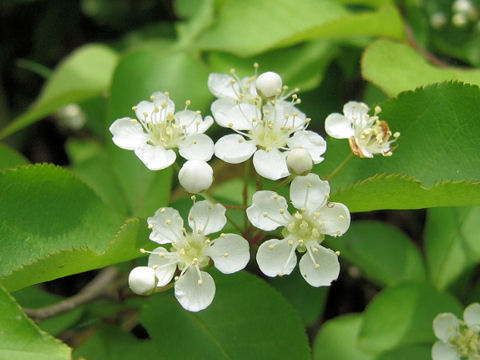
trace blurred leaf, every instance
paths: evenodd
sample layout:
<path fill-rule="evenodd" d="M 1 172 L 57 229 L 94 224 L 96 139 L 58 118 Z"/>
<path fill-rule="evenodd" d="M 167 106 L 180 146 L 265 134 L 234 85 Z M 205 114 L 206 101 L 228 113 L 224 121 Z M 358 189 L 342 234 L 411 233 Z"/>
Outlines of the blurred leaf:
<path fill-rule="evenodd" d="M 434 317 L 441 312 L 451 312 L 458 315 L 462 312 L 462 307 L 455 298 L 448 294 L 440 292 L 427 284 L 415 284 L 408 283 L 385 289 L 370 302 L 364 314 L 364 320 L 359 335 L 359 345 L 363 350 L 373 354 L 377 354 L 394 348 L 400 345 L 417 344 L 432 344 L 435 340 L 432 325 Z"/>
<path fill-rule="evenodd" d="M 81 102 L 99 95 L 108 88 L 114 68 L 117 62 L 117 54 L 103 45 L 90 44 L 78 49 L 66 58 L 61 63 L 50 78 L 43 89 L 41 94 L 31 108 L 17 118 L 0 132 L 0 138 L 3 138 L 13 133 L 50 114 L 62 106 L 72 103 Z"/>
<path fill-rule="evenodd" d="M 215 298 L 211 306 L 205 310 L 195 313 L 184 310 L 171 295 L 157 295 L 149 298 L 140 315 L 140 322 L 145 326 L 157 348 L 157 357 L 172 359 L 187 359 L 194 356 L 212 359 L 310 359 L 308 341 L 297 314 L 285 299 L 263 281 L 245 272 L 228 275 L 219 274 L 215 271 L 216 293 Z M 185 339 L 186 346 L 178 346 L 178 339 Z"/>
<path fill-rule="evenodd" d="M 270 280 L 270 284 L 283 294 L 288 301 L 292 304 L 299 314 L 306 326 L 312 326 L 317 322 L 324 310 L 328 294 L 329 287 L 322 287 L 318 288 L 310 286 L 304 279 L 297 268 L 289 276 L 273 278 Z"/>
<path fill-rule="evenodd" d="M 378 155 L 373 159 L 352 158 L 338 175 L 330 180 L 332 188 L 332 200 L 343 202 L 353 211 L 366 211 L 378 209 L 408 209 L 438 206 L 475 205 L 480 203 L 480 158 L 477 153 L 480 124 L 477 110 L 480 106 L 480 90 L 477 86 L 465 85 L 458 83 L 444 83 L 404 93 L 382 105 L 381 119 L 388 122 L 393 132 L 398 131 L 402 134 L 394 145 L 399 145 L 390 158 Z M 316 167 L 321 176 L 325 177 L 335 169 L 351 153 L 346 140 L 329 139 L 326 160 Z"/>
<path fill-rule="evenodd" d="M 130 219 L 118 230 L 123 221 L 96 196 L 92 190 L 68 171 L 51 165 L 34 165 L 0 172 L 0 246 L 3 250 L 0 254 L 0 276 L 2 284 L 12 291 L 37 283 L 105 266 L 140 256 L 138 250 L 146 240 L 146 226 L 137 219 Z"/>
<path fill-rule="evenodd" d="M 175 7 L 180 16 L 189 17 L 188 21 L 181 22 L 177 22 L 176 26 L 179 39 L 179 46 L 187 45 L 191 45 L 202 31 L 208 28 L 214 20 L 214 0 L 182 0 L 180 1 L 175 1 Z"/>
<path fill-rule="evenodd" d="M 438 289 L 444 289 L 457 280 L 465 271 L 472 270 L 480 260 L 480 207 L 474 207 L 472 208 L 447 208 L 429 209 L 427 219 L 425 231 L 425 249 L 427 264 L 431 281 Z"/>
<path fill-rule="evenodd" d="M 7 145 L 0 144 L 0 169 L 12 168 L 21 165 L 25 165 L 29 163 L 27 159 L 22 155 L 14 150 L 6 146 Z"/>
<path fill-rule="evenodd" d="M 32 359 L 39 360 L 66 360 L 71 359 L 71 351 L 69 347 L 38 328 L 21 310 L 14 298 L 12 298 L 0 284 L 0 306 L 1 310 L 0 315 L 0 358 L 11 360 L 28 360 Z"/>
<path fill-rule="evenodd" d="M 313 360 L 369 360 L 373 358 L 369 355 L 364 353 L 357 347 L 357 338 L 363 320 L 361 314 L 346 314 L 328 321 L 322 325 L 315 339 L 313 347 Z"/>
<path fill-rule="evenodd" d="M 383 353 L 375 358 L 374 360 L 406 360 L 404 359 L 413 360 L 421 360 L 430 359 L 432 350 L 432 345 L 408 345 L 410 346 L 405 346 L 393 349 L 393 350 Z"/>
<path fill-rule="evenodd" d="M 328 239 L 327 244 L 332 248 L 341 252 L 341 256 L 356 265 L 365 275 L 369 279 L 381 286 L 388 285 L 393 285 L 405 281 L 412 281 L 421 282 L 426 280 L 425 272 L 421 255 L 418 249 L 413 243 L 405 234 L 394 227 L 380 222 L 367 221 L 357 222 L 353 222 L 347 233 L 341 237 Z"/>
<path fill-rule="evenodd" d="M 473 84 L 480 85 L 480 70 L 473 70 L 451 67 L 440 68 L 429 63 L 421 55 L 408 45 L 385 40 L 379 40 L 369 46 L 364 53 L 362 60 L 362 74 L 364 78 L 379 87 L 389 95 L 394 96 L 403 91 L 408 90 L 412 90 L 418 87 L 434 83 L 450 80 L 458 80 Z"/>
<path fill-rule="evenodd" d="M 90 360 L 129 360 L 141 357 L 147 359 L 158 359 L 157 352 L 151 340 L 141 340 L 137 339 L 132 335 L 112 326 L 103 326 L 98 330 L 94 334 L 78 347 L 74 351 L 74 359 L 84 358 Z"/>

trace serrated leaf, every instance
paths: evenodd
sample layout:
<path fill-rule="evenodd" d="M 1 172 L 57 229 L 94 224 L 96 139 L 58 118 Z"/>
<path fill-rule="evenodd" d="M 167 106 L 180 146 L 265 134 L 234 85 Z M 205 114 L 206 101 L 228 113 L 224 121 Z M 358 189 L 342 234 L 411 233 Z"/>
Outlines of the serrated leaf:
<path fill-rule="evenodd" d="M 387 40 L 379 40 L 370 45 L 363 54 L 362 63 L 362 76 L 379 87 L 389 95 L 394 96 L 403 91 L 408 90 L 412 90 L 418 87 L 434 83 L 450 80 L 458 80 L 473 84 L 480 85 L 480 70 L 471 70 L 455 67 L 438 67 L 430 63 L 420 54 L 407 44 L 394 42 Z"/>
<path fill-rule="evenodd" d="M 451 312 L 458 315 L 462 312 L 462 307 L 455 298 L 448 294 L 440 292 L 428 284 L 418 284 L 406 283 L 394 287 L 386 288 L 371 301 L 364 314 L 364 320 L 359 335 L 359 345 L 362 350 L 374 354 L 378 354 L 402 345 L 425 344 L 432 344 L 436 339 L 433 332 L 432 323 L 435 316 L 443 312 Z"/>
<path fill-rule="evenodd" d="M 142 244 L 137 242 L 147 240 L 146 227 L 136 219 L 129 220 L 118 233 L 122 220 L 99 199 L 92 190 L 68 171 L 51 165 L 32 165 L 0 172 L 0 266 L 0 281 L 11 291 L 33 284 L 127 260 L 139 256 L 138 249 Z M 140 240 L 137 239 L 140 230 Z"/>
<path fill-rule="evenodd" d="M 427 264 L 431 281 L 437 288 L 444 289 L 456 281 L 466 272 L 473 269 L 480 260 L 480 244 L 479 240 L 480 226 L 480 207 L 475 207 L 471 208 L 447 208 L 429 209 L 427 219 L 425 230 L 425 249 Z"/>
<path fill-rule="evenodd" d="M 78 49 L 66 58 L 61 63 L 47 82 L 41 94 L 31 108 L 17 118 L 10 124 L 0 132 L 0 138 L 3 138 L 25 127 L 51 113 L 61 107 L 68 104 L 81 102 L 99 95 L 108 88 L 114 68 L 117 62 L 117 54 L 104 45 L 90 44 Z"/>
<path fill-rule="evenodd" d="M 7 145 L 0 144 L 0 169 L 11 168 L 22 165 L 24 165 L 28 164 L 28 160 L 22 155 L 14 150 L 6 146 Z"/>
<path fill-rule="evenodd" d="M 313 360 L 372 360 L 371 356 L 361 351 L 357 345 L 357 338 L 363 319 L 362 314 L 347 314 L 328 321 L 322 325 L 315 339 L 313 347 Z"/>
<path fill-rule="evenodd" d="M 420 252 L 409 238 L 401 231 L 385 223 L 369 221 L 358 221 L 353 223 L 346 234 L 341 237 L 333 239 L 328 239 L 328 246 L 341 252 L 341 257 L 346 259 L 354 264 L 364 273 L 367 278 L 382 286 L 387 285 L 393 285 L 405 281 L 414 281 L 421 282 L 426 280 L 425 270 Z"/>
<path fill-rule="evenodd" d="M 365 211 L 377 209 L 408 209 L 438 206 L 473 205 L 480 203 L 480 158 L 476 153 L 480 131 L 480 124 L 477 110 L 480 106 L 480 90 L 477 86 L 465 85 L 458 83 L 444 83 L 404 93 L 382 105 L 381 119 L 388 122 L 393 132 L 398 131 L 402 134 L 397 142 L 398 147 L 390 158 L 378 155 L 373 159 L 352 158 L 340 172 L 330 180 L 332 187 L 332 199 L 346 203 L 354 211 Z M 324 177 L 335 169 L 351 153 L 346 140 L 329 139 L 329 148 L 325 156 L 326 160 L 315 168 Z"/>
<path fill-rule="evenodd" d="M 0 307 L 2 310 L 0 313 L 0 358 L 11 360 L 28 360 L 32 359 L 41 360 L 66 360 L 71 359 L 71 351 L 69 347 L 38 328 L 21 310 L 15 301 L 0 284 Z"/>
<path fill-rule="evenodd" d="M 306 335 L 296 312 L 281 295 L 261 280 L 245 272 L 229 275 L 222 275 L 215 272 L 216 292 L 215 299 L 210 307 L 198 313 L 193 313 L 183 310 L 172 295 L 153 295 L 147 302 L 140 315 L 140 320 L 157 346 L 158 356 L 170 359 L 182 359 L 191 358 L 193 353 L 197 358 L 220 359 L 309 359 L 309 349 Z M 185 346 L 178 346 L 178 339 L 184 339 Z"/>

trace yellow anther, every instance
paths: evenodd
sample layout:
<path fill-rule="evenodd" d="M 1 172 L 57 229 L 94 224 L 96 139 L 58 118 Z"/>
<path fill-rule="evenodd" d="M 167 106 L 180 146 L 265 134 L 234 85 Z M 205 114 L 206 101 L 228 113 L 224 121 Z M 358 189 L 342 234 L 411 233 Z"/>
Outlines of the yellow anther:
<path fill-rule="evenodd" d="M 254 68 L 257 69 L 259 68 L 259 65 L 256 61 L 253 65 Z"/>
<path fill-rule="evenodd" d="M 203 242 L 207 245 L 209 245 L 211 242 L 211 240 L 209 239 L 207 239 Z"/>
<path fill-rule="evenodd" d="M 225 233 L 221 233 L 220 236 L 220 237 L 225 238 L 226 236 L 226 234 Z"/>
<path fill-rule="evenodd" d="M 137 106 L 133 106 L 132 109 L 134 111 L 138 110 L 138 107 Z"/>
<path fill-rule="evenodd" d="M 263 215 L 264 217 L 268 217 L 268 213 L 266 212 L 264 212 Z"/>
<path fill-rule="evenodd" d="M 318 212 L 314 212 L 313 216 L 314 214 L 314 217 L 319 217 L 320 215 L 320 213 Z"/>
<path fill-rule="evenodd" d="M 148 226 L 146 226 L 150 229 L 151 229 L 155 226 L 152 224 L 148 224 Z"/>
<path fill-rule="evenodd" d="M 284 273 L 283 272 L 279 272 L 278 275 L 279 277 L 283 277 L 284 275 Z"/>
<path fill-rule="evenodd" d="M 144 117 L 148 117 L 148 113 L 146 112 L 144 112 L 143 115 Z"/>
<path fill-rule="evenodd" d="M 342 231 L 341 230 L 337 230 L 336 233 L 337 235 L 341 235 Z"/>
<path fill-rule="evenodd" d="M 320 250 L 318 248 L 314 247 L 312 248 L 312 252 L 316 253 Z"/>
<path fill-rule="evenodd" d="M 281 209 L 279 210 L 280 214 L 284 214 L 285 212 L 285 210 L 283 209 Z"/>
<path fill-rule="evenodd" d="M 339 215 L 338 217 L 338 221 L 339 220 L 341 221 L 345 219 L 345 217 L 341 215 Z"/>
<path fill-rule="evenodd" d="M 233 127 L 233 123 L 229 123 L 228 126 L 229 127 Z"/>
<path fill-rule="evenodd" d="M 299 220 L 303 218 L 301 214 L 297 212 L 294 216 L 295 216 L 295 218 Z"/>
<path fill-rule="evenodd" d="M 382 110 L 380 106 L 376 106 L 374 110 L 375 114 L 379 114 Z"/>
<path fill-rule="evenodd" d="M 299 245 L 303 245 L 304 244 L 304 240 L 303 239 L 299 239 L 298 241 Z"/>
<path fill-rule="evenodd" d="M 394 138 L 398 138 L 400 136 L 400 132 L 395 132 L 393 135 Z"/>
<path fill-rule="evenodd" d="M 226 258 L 229 257 L 229 253 L 226 252 L 222 255 Z"/>
<path fill-rule="evenodd" d="M 311 183 L 307 181 L 306 184 L 306 185 L 308 188 L 312 187 L 312 184 Z"/>
<path fill-rule="evenodd" d="M 170 225 L 172 221 L 169 219 L 168 219 L 164 222 L 168 225 Z"/>
<path fill-rule="evenodd" d="M 141 248 L 138 250 L 142 253 L 147 253 L 147 251 L 145 249 Z"/>
<path fill-rule="evenodd" d="M 157 270 L 159 266 L 158 265 L 154 265 L 153 268 L 155 270 Z"/>
<path fill-rule="evenodd" d="M 190 106 L 191 104 L 191 100 L 186 100 L 185 102 L 186 106 Z"/>
<path fill-rule="evenodd" d="M 167 108 L 167 103 L 165 102 L 163 102 L 159 105 L 163 108 Z"/>
<path fill-rule="evenodd" d="M 174 279 L 174 281 L 177 281 L 179 278 L 179 276 L 175 276 Z"/>
<path fill-rule="evenodd" d="M 288 243 L 288 245 L 293 246 L 294 242 L 293 240 L 289 240 Z"/>
<path fill-rule="evenodd" d="M 274 198 L 275 200 L 279 198 L 279 195 L 278 194 L 274 194 L 273 196 L 273 200 Z"/>
<path fill-rule="evenodd" d="M 319 269 L 320 267 L 320 266 L 317 262 L 314 266 L 315 269 Z"/>
<path fill-rule="evenodd" d="M 335 251 L 335 254 L 338 256 L 342 255 L 341 254 L 341 252 L 339 251 Z"/>
<path fill-rule="evenodd" d="M 196 201 L 196 197 L 197 196 L 193 195 L 190 197 L 192 201 Z"/>
<path fill-rule="evenodd" d="M 154 112 L 159 112 L 160 110 L 158 106 L 154 106 Z"/>
<path fill-rule="evenodd" d="M 267 247 L 271 250 L 273 250 L 275 247 L 275 245 L 273 244 L 271 244 Z"/>
<path fill-rule="evenodd" d="M 169 95 L 170 95 L 168 91 L 165 91 L 164 94 L 165 96 L 169 97 Z"/>
<path fill-rule="evenodd" d="M 203 284 L 203 280 L 200 279 L 196 282 L 198 282 L 198 285 L 202 285 Z"/>

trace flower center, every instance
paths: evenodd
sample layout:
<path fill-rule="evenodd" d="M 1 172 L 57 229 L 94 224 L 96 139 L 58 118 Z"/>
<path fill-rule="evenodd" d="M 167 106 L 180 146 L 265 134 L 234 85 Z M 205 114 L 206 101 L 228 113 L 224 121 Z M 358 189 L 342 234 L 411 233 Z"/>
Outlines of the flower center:
<path fill-rule="evenodd" d="M 253 128 L 249 133 L 251 139 L 255 141 L 257 145 L 269 152 L 273 148 L 280 148 L 286 145 L 287 140 L 289 136 L 290 132 L 287 128 L 278 126 L 271 121 L 259 121 Z"/>
<path fill-rule="evenodd" d="M 480 359 L 480 334 L 475 332 L 468 327 L 464 327 L 464 328 L 460 330 L 459 334 L 454 336 L 451 342 L 457 349 L 461 356 L 466 357 L 470 359 Z"/>
<path fill-rule="evenodd" d="M 177 250 L 180 256 L 180 262 L 179 267 L 182 268 L 188 265 L 198 265 L 199 267 L 203 267 L 207 265 L 209 261 L 209 257 L 205 255 L 205 254 L 210 242 L 210 240 L 203 235 L 191 233 L 187 233 L 185 236 L 185 239 L 181 244 Z"/>
<path fill-rule="evenodd" d="M 163 120 L 161 116 L 155 116 L 157 112 L 161 111 L 155 111 L 150 117 L 150 121 L 147 121 L 146 124 L 147 130 L 150 135 L 150 140 L 149 142 L 153 145 L 160 145 L 166 149 L 176 147 L 183 136 L 183 132 L 181 128 L 175 123 L 175 119 L 174 114 L 170 113 L 166 114 L 163 118 Z"/>
<path fill-rule="evenodd" d="M 311 216 L 305 212 L 296 212 L 292 218 L 289 224 L 284 228 L 286 233 L 284 233 L 284 238 L 289 236 L 294 238 L 298 241 L 299 245 L 299 251 L 302 251 L 302 246 L 314 241 L 315 242 L 319 243 L 323 241 L 324 237 L 322 233 L 323 222 L 319 218 L 319 214 L 314 214 Z"/>

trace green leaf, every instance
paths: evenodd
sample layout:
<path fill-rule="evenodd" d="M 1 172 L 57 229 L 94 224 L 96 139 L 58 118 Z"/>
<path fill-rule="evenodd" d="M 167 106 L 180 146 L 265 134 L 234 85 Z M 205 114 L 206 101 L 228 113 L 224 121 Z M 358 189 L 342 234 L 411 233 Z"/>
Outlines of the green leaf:
<path fill-rule="evenodd" d="M 242 57 L 252 56 L 279 46 L 283 42 L 295 35 L 348 14 L 346 10 L 338 3 L 331 1 L 324 1 L 306 0 L 302 1 L 301 6 L 297 3 L 287 0 L 264 0 L 260 1 L 252 0 L 236 1 L 230 0 L 224 2 L 219 11 L 218 18 L 209 29 L 202 34 L 194 46 L 199 49 L 218 50 L 233 53 Z"/>
<path fill-rule="evenodd" d="M 74 350 L 74 358 L 78 359 L 82 358 L 92 360 L 100 359 L 117 360 L 129 360 L 141 357 L 147 359 L 153 359 L 158 358 L 157 352 L 151 340 L 139 340 L 127 333 L 117 328 L 110 326 L 103 326 L 98 330 L 82 344 Z"/>
<path fill-rule="evenodd" d="M 353 211 L 366 211 L 378 209 L 408 209 L 441 206 L 475 205 L 480 203 L 480 158 L 476 153 L 480 128 L 477 111 L 480 106 L 480 90 L 477 86 L 465 85 L 458 83 L 444 83 L 404 93 L 382 105 L 381 119 L 388 122 L 393 132 L 398 131 L 402 134 L 397 142 L 398 147 L 390 158 L 378 155 L 373 159 L 352 158 L 338 174 L 330 180 L 332 188 L 332 199 L 345 203 Z M 324 177 L 333 172 L 336 167 L 351 154 L 346 140 L 329 139 L 329 147 L 325 161 L 315 168 Z"/>
<path fill-rule="evenodd" d="M 197 313 L 189 312 L 183 309 L 171 295 L 159 295 L 149 298 L 140 315 L 140 320 L 157 346 L 158 358 L 183 359 L 191 358 L 192 354 L 210 359 L 309 359 L 309 349 L 306 335 L 296 312 L 281 295 L 259 279 L 245 272 L 229 275 L 214 274 L 217 289 L 214 301 L 210 307 Z M 185 339 L 186 346 L 178 346 L 178 339 Z"/>
<path fill-rule="evenodd" d="M 102 45 L 90 44 L 78 49 L 65 59 L 58 67 L 48 81 L 39 97 L 29 110 L 19 116 L 9 125 L 0 132 L 0 138 L 3 138 L 13 133 L 50 114 L 62 106 L 72 103 L 77 103 L 97 96 L 103 92 L 108 88 L 114 68 L 117 62 L 117 54 L 107 47 Z"/>
<path fill-rule="evenodd" d="M 38 328 L 21 310 L 15 301 L 0 284 L 0 306 L 1 310 L 0 315 L 0 347 L 0 358 L 11 360 L 28 360 L 32 359 L 41 360 L 66 360 L 71 359 L 71 351 L 69 347 Z"/>
<path fill-rule="evenodd" d="M 418 344 L 432 344 L 435 340 L 432 325 L 434 317 L 441 312 L 451 312 L 458 315 L 462 312 L 462 307 L 455 298 L 448 294 L 440 292 L 428 284 L 415 284 L 408 283 L 385 289 L 370 302 L 364 314 L 364 321 L 359 334 L 359 344 L 362 350 L 375 354 L 403 345 Z"/>
<path fill-rule="evenodd" d="M 446 67 L 442 68 L 432 65 L 420 54 L 407 44 L 394 42 L 386 40 L 379 40 L 369 46 L 364 53 L 362 60 L 362 74 L 364 78 L 379 87 L 389 95 L 394 96 L 403 91 L 408 90 L 412 90 L 418 87 L 434 83 L 450 80 L 458 80 L 473 84 L 480 85 L 480 70 L 468 70 L 456 67 Z"/>
<path fill-rule="evenodd" d="M 324 287 L 316 288 L 309 285 L 301 275 L 297 267 L 289 276 L 272 278 L 269 283 L 282 293 L 285 297 L 295 308 L 304 322 L 305 326 L 312 326 L 317 322 L 324 309 L 328 295 L 329 287 Z"/>
<path fill-rule="evenodd" d="M 41 282 L 97 268 L 138 257 L 138 250 L 148 237 L 145 224 L 137 219 L 128 220 L 118 233 L 122 220 L 115 214 L 97 197 L 93 191 L 69 172 L 61 168 L 49 165 L 34 165 L 0 172 L 0 249 L 0 277 L 3 284 L 11 291 Z"/>
<path fill-rule="evenodd" d="M 22 165 L 25 165 L 29 163 L 27 159 L 22 155 L 14 150 L 6 146 L 7 145 L 0 144 L 0 169 L 11 168 Z"/>
<path fill-rule="evenodd" d="M 430 359 L 432 350 L 432 345 L 410 345 L 406 346 L 400 347 L 387 352 L 383 353 L 373 360 L 406 360 L 404 359 L 413 360 L 421 360 Z"/>
<path fill-rule="evenodd" d="M 361 271 L 365 273 L 365 276 L 377 284 L 382 286 L 387 285 L 393 285 L 405 281 L 416 281 L 420 282 L 425 281 L 426 277 L 421 255 L 418 249 L 408 237 L 404 233 L 389 225 L 379 222 L 365 221 L 353 223 L 347 233 L 341 237 L 333 239 L 328 239 L 327 244 L 331 247 L 341 252 L 341 257 L 346 259 L 356 265 Z"/>
<path fill-rule="evenodd" d="M 357 342 L 358 335 L 363 319 L 361 314 L 347 314 L 328 321 L 322 325 L 315 339 L 313 347 L 313 360 L 371 360 L 372 357 L 358 349 Z"/>
<path fill-rule="evenodd" d="M 466 272 L 473 269 L 480 260 L 480 242 L 478 241 L 480 230 L 480 207 L 475 207 L 471 208 L 447 208 L 429 209 L 427 219 L 425 231 L 425 249 L 427 264 L 431 281 L 437 288 L 444 289 L 455 282 L 458 282 L 458 278 Z"/>

